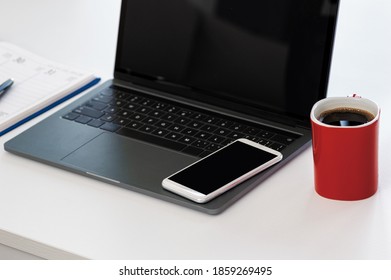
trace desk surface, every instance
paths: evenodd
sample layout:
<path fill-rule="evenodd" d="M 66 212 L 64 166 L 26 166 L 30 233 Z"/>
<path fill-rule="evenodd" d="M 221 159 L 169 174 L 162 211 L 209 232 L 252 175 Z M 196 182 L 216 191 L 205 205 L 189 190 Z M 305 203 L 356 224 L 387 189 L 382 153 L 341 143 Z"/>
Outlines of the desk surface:
<path fill-rule="evenodd" d="M 380 180 L 378 193 L 369 199 L 353 202 L 343 202 L 324 199 L 314 193 L 312 155 L 310 147 L 258 187 L 220 215 L 211 216 L 119 188 L 10 154 L 0 148 L 0 243 L 45 258 L 139 259 L 391 259 L 391 174 L 388 170 L 391 165 L 391 159 L 388 147 L 391 139 L 391 96 L 391 38 L 389 30 L 391 23 L 391 1 L 342 0 L 329 88 L 329 96 L 343 96 L 356 92 L 379 103 L 382 108 L 380 136 Z M 112 77 L 120 5 L 120 1 L 72 0 L 51 1 L 41 0 L 1 0 L 0 40 L 10 41 L 34 52 L 58 61 L 92 70 L 105 79 Z M 0 145 L 49 114 L 54 110 L 0 138 Z"/>

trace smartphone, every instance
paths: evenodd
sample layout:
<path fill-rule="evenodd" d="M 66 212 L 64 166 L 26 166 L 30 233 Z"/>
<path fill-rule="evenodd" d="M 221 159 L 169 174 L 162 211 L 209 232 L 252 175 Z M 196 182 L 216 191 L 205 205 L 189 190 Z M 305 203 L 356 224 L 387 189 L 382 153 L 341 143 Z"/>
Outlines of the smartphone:
<path fill-rule="evenodd" d="M 218 196 L 265 169 L 280 161 L 283 157 L 281 153 L 262 145 L 247 139 L 239 139 L 201 159 L 168 177 L 162 181 L 163 188 L 189 199 L 199 203 L 205 203 Z"/>

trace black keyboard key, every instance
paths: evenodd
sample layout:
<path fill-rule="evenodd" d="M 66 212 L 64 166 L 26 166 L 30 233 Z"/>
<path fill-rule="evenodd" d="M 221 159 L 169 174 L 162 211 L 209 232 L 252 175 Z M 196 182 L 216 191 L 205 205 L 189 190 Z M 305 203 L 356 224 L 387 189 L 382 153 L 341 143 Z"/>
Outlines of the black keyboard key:
<path fill-rule="evenodd" d="M 189 118 L 183 117 L 179 117 L 179 118 L 175 120 L 175 122 L 181 124 L 181 125 L 185 125 L 189 123 L 190 123 L 191 120 Z"/>
<path fill-rule="evenodd" d="M 207 139 L 211 137 L 212 135 L 212 134 L 201 131 L 199 132 L 194 136 L 200 139 Z"/>
<path fill-rule="evenodd" d="M 158 110 L 154 110 L 150 112 L 149 115 L 153 117 L 161 118 L 164 114 L 167 114 L 163 111 Z"/>
<path fill-rule="evenodd" d="M 137 113 L 130 115 L 128 118 L 135 121 L 141 121 L 145 119 L 146 119 L 147 116 L 142 114 Z"/>
<path fill-rule="evenodd" d="M 133 96 L 131 97 L 126 101 L 134 103 L 138 103 L 138 104 L 142 102 L 144 98 L 143 98 L 139 96 Z"/>
<path fill-rule="evenodd" d="M 212 133 L 213 132 L 216 130 L 217 130 L 218 127 L 211 125 L 207 124 L 207 125 L 202 126 L 200 129 L 206 132 Z"/>
<path fill-rule="evenodd" d="M 261 129 L 253 127 L 248 127 L 242 131 L 246 134 L 252 135 L 254 136 L 261 132 Z"/>
<path fill-rule="evenodd" d="M 174 122 L 177 117 L 178 119 L 178 116 L 170 113 L 168 113 L 162 116 L 161 117 L 162 120 L 170 121 L 172 122 L 173 120 Z"/>
<path fill-rule="evenodd" d="M 95 127 L 99 127 L 103 125 L 104 123 L 105 125 L 105 122 L 101 120 L 97 119 L 94 119 L 89 122 L 88 123 L 89 126 Z"/>
<path fill-rule="evenodd" d="M 101 126 L 99 127 L 102 129 L 107 131 L 114 132 L 120 128 L 122 126 L 112 123 L 106 123 Z"/>
<path fill-rule="evenodd" d="M 193 146 L 204 149 L 206 147 L 210 144 L 210 142 L 203 140 L 196 140 L 196 141 L 192 143 L 192 147 Z"/>
<path fill-rule="evenodd" d="M 199 121 L 193 121 L 189 123 L 188 126 L 194 128 L 199 128 L 204 125 L 203 124 L 203 123 Z"/>
<path fill-rule="evenodd" d="M 137 110 L 140 106 L 133 103 L 129 103 L 123 107 L 124 109 L 128 110 L 133 111 Z"/>
<path fill-rule="evenodd" d="M 122 118 L 118 118 L 114 120 L 113 123 L 121 126 L 125 126 L 129 124 L 131 121 L 127 119 Z"/>
<path fill-rule="evenodd" d="M 216 125 L 221 127 L 228 128 L 234 124 L 232 121 L 225 120 L 221 120 L 217 122 Z"/>
<path fill-rule="evenodd" d="M 220 121 L 220 119 L 213 117 L 209 116 L 203 121 L 209 124 L 214 124 Z"/>
<path fill-rule="evenodd" d="M 164 137 L 175 141 L 176 140 L 178 140 L 183 137 L 183 135 L 178 133 L 172 132 L 170 132 Z"/>
<path fill-rule="evenodd" d="M 163 137 L 167 135 L 168 135 L 169 131 L 164 129 L 158 128 L 156 129 L 151 133 L 157 136 Z"/>
<path fill-rule="evenodd" d="M 112 102 L 110 103 L 114 106 L 119 107 L 124 107 L 129 104 L 124 100 L 118 99 L 117 99 Z"/>
<path fill-rule="evenodd" d="M 156 102 L 150 99 L 145 98 L 142 102 L 139 103 L 143 106 L 147 106 L 150 107 L 154 105 Z"/>
<path fill-rule="evenodd" d="M 226 141 L 226 138 L 218 135 L 214 135 L 208 139 L 210 141 L 214 143 L 222 143 L 225 139 Z"/>
<path fill-rule="evenodd" d="M 228 134 L 227 137 L 231 139 L 237 139 L 245 137 L 245 134 L 237 132 L 232 132 Z"/>
<path fill-rule="evenodd" d="M 153 110 L 152 108 L 144 107 L 139 107 L 136 111 L 136 112 L 144 114 L 148 114 L 152 112 Z"/>
<path fill-rule="evenodd" d="M 157 127 L 166 128 L 170 127 L 172 124 L 171 122 L 165 121 L 160 121 L 155 124 Z"/>
<path fill-rule="evenodd" d="M 178 115 L 182 117 L 189 117 L 194 114 L 194 112 L 189 110 L 179 110 L 181 111 L 177 112 Z"/>
<path fill-rule="evenodd" d="M 145 123 L 151 125 L 153 125 L 159 122 L 159 119 L 151 117 L 148 117 L 142 121 Z"/>
<path fill-rule="evenodd" d="M 204 150 L 203 149 L 191 146 L 189 146 L 182 150 L 182 152 L 192 155 L 197 156 L 198 156 L 203 153 L 204 153 Z"/>
<path fill-rule="evenodd" d="M 82 106 L 74 110 L 74 112 L 79 114 L 87 116 L 93 118 L 99 118 L 104 115 L 104 113 L 100 111 L 96 110 L 86 106 Z"/>
<path fill-rule="evenodd" d="M 162 102 L 158 102 L 154 104 L 151 106 L 151 107 L 158 110 L 163 110 L 168 107 L 168 104 Z"/>
<path fill-rule="evenodd" d="M 260 138 L 268 139 L 274 136 L 275 134 L 271 132 L 266 131 L 262 131 L 256 136 L 262 137 Z"/>
<path fill-rule="evenodd" d="M 269 139 L 280 143 L 281 143 L 285 145 L 289 145 L 291 143 L 295 140 L 293 137 L 287 136 L 277 134 L 273 136 Z"/>
<path fill-rule="evenodd" d="M 180 132 L 186 128 L 185 126 L 177 124 L 173 124 L 172 126 L 168 127 L 168 129 L 174 132 Z"/>
<path fill-rule="evenodd" d="M 110 122 L 114 121 L 117 117 L 115 115 L 111 114 L 108 114 L 104 115 L 102 118 L 101 116 L 101 120 L 105 121 L 106 122 Z"/>
<path fill-rule="evenodd" d="M 108 105 L 104 103 L 95 101 L 89 101 L 89 102 L 85 104 L 85 106 L 90 107 L 96 110 L 101 111 L 107 107 Z"/>
<path fill-rule="evenodd" d="M 114 95 L 115 99 L 119 100 L 123 100 L 123 101 L 131 97 L 132 95 L 130 93 L 122 91 L 116 91 Z"/>
<path fill-rule="evenodd" d="M 109 106 L 103 110 L 105 111 L 103 112 L 111 114 L 115 114 L 121 111 L 122 109 L 119 107 L 113 106 Z M 102 104 L 104 104 L 103 102 Z"/>
<path fill-rule="evenodd" d="M 156 128 L 153 126 L 149 125 L 146 125 L 142 126 L 139 130 L 145 133 L 152 133 Z"/>
<path fill-rule="evenodd" d="M 99 93 L 102 95 L 108 96 L 112 96 L 114 95 L 116 91 L 112 88 L 107 88 L 105 89 L 101 92 Z"/>
<path fill-rule="evenodd" d="M 94 101 L 96 101 L 104 103 L 110 103 L 113 99 L 113 97 L 108 95 L 98 95 L 94 97 L 93 100 Z"/>
<path fill-rule="evenodd" d="M 116 133 L 120 135 L 126 136 L 129 137 L 154 144 L 168 148 L 179 151 L 183 150 L 186 146 L 187 145 L 178 142 L 172 141 L 168 139 L 155 136 L 150 134 L 146 134 L 139 131 L 134 130 L 127 128 L 120 128 Z"/>
<path fill-rule="evenodd" d="M 143 123 L 135 121 L 132 121 L 127 125 L 126 126 L 132 129 L 138 129 L 144 125 Z"/>
<path fill-rule="evenodd" d="M 207 149 L 208 151 L 213 152 L 223 147 L 223 146 L 218 144 L 212 143 L 206 147 L 206 151 Z"/>
<path fill-rule="evenodd" d="M 131 112 L 133 111 L 123 110 L 119 112 L 118 111 L 117 116 L 123 118 L 128 118 L 132 116 L 133 114 L 133 112 Z"/>
<path fill-rule="evenodd" d="M 226 136 L 232 132 L 227 129 L 222 128 L 218 128 L 215 132 L 215 134 L 219 135 L 220 136 Z"/>
<path fill-rule="evenodd" d="M 261 140 L 257 142 L 260 144 L 268 147 L 270 146 L 274 143 L 266 139 L 261 139 Z"/>
<path fill-rule="evenodd" d="M 74 120 L 77 122 L 82 124 L 86 124 L 92 120 L 92 118 L 82 115 L 78 117 Z"/>
<path fill-rule="evenodd" d="M 167 106 L 162 110 L 169 113 L 176 113 L 180 111 L 181 109 L 179 107 L 170 105 L 168 106 Z"/>
<path fill-rule="evenodd" d="M 74 120 L 80 116 L 79 114 L 72 112 L 69 113 L 63 116 L 64 119 L 73 120 Z"/>
<path fill-rule="evenodd" d="M 193 136 L 198 133 L 198 130 L 189 128 L 187 128 L 183 130 L 182 129 L 181 133 L 188 136 Z"/>
<path fill-rule="evenodd" d="M 238 132 L 243 132 L 247 127 L 247 126 L 242 124 L 236 123 L 235 123 L 229 128 L 232 130 Z"/>
<path fill-rule="evenodd" d="M 244 138 L 246 138 L 253 141 L 258 143 L 261 139 L 259 137 L 253 136 L 247 136 Z"/>
<path fill-rule="evenodd" d="M 194 113 L 191 117 L 193 120 L 204 121 L 208 118 L 208 115 L 200 113 Z"/>
<path fill-rule="evenodd" d="M 192 143 L 196 140 L 196 138 L 188 136 L 183 136 L 185 137 L 180 138 L 178 141 L 185 144 L 189 144 L 188 145 Z"/>
<path fill-rule="evenodd" d="M 277 151 L 282 151 L 286 146 L 282 144 L 276 143 L 274 143 L 270 145 L 270 149 L 271 148 Z"/>

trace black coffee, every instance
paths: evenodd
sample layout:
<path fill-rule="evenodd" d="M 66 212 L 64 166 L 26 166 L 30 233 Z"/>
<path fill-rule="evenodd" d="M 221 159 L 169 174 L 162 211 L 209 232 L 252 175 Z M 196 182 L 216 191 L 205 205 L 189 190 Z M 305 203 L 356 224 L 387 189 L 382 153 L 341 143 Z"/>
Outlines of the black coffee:
<path fill-rule="evenodd" d="M 367 111 L 354 108 L 342 107 L 326 111 L 321 114 L 319 118 L 320 121 L 326 124 L 336 126 L 355 126 L 364 124 L 374 119 L 374 115 Z"/>

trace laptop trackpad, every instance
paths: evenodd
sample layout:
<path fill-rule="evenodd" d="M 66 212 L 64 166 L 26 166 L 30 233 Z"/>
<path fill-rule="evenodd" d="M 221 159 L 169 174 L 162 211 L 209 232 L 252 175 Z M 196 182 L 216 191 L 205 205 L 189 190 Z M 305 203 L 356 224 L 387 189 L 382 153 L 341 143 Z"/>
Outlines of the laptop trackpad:
<path fill-rule="evenodd" d="M 129 189 L 139 188 L 159 193 L 162 191 L 161 184 L 162 179 L 193 162 L 198 158 L 185 155 L 166 149 L 146 143 L 109 133 L 103 133 L 77 149 L 61 160 L 62 161 L 97 176 L 120 182 L 121 184 L 130 185 Z"/>

